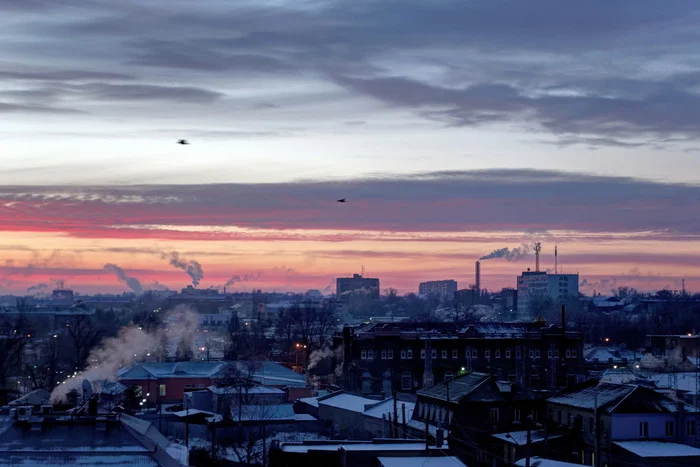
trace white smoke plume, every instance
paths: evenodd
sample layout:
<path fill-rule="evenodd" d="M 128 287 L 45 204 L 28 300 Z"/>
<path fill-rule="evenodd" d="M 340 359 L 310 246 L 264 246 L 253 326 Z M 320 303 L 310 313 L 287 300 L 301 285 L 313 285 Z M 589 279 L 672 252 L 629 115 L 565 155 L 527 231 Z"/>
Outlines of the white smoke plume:
<path fill-rule="evenodd" d="M 112 263 L 108 263 L 103 266 L 104 269 L 115 273 L 115 274 L 120 281 L 125 283 L 129 288 L 137 294 L 143 294 L 143 288 L 139 280 L 135 278 L 130 276 L 120 267 Z"/>
<path fill-rule="evenodd" d="M 498 259 L 501 258 L 505 259 L 509 262 L 517 261 L 523 258 L 529 254 L 531 249 L 531 246 L 527 244 L 521 244 L 521 246 L 516 248 L 510 249 L 506 247 L 497 249 L 486 255 L 481 257 L 480 260 Z"/>
<path fill-rule="evenodd" d="M 311 370 L 320 364 L 324 359 L 333 357 L 340 358 L 342 357 L 342 346 L 340 346 L 334 350 L 327 347 L 311 352 L 307 366 L 307 370 Z"/>
<path fill-rule="evenodd" d="M 244 282 L 253 281 L 259 279 L 263 274 L 262 270 L 254 274 L 236 275 L 232 276 L 225 284 L 226 288 L 237 283 Z"/>
<path fill-rule="evenodd" d="M 159 348 L 164 331 L 160 330 L 156 333 L 149 334 L 133 325 L 121 329 L 118 337 L 104 339 L 100 346 L 94 349 L 88 358 L 88 369 L 67 379 L 59 384 L 53 391 L 51 395 L 51 401 L 55 403 L 66 400 L 67 393 L 74 389 L 80 390 L 81 383 L 85 379 L 92 383 L 103 381 L 114 381 L 116 371 L 137 361 L 141 361 L 150 353 L 155 352 Z M 176 345 L 188 334 L 196 330 L 198 321 L 196 312 L 186 305 L 178 305 L 163 318 L 168 325 L 167 339 Z"/>
<path fill-rule="evenodd" d="M 161 258 L 169 260 L 169 264 L 186 272 L 191 279 L 193 286 L 197 287 L 204 276 L 204 272 L 200 263 L 194 260 L 188 260 L 181 258 L 178 252 L 173 251 L 169 253 L 163 252 L 160 253 Z"/>
<path fill-rule="evenodd" d="M 33 293 L 35 294 L 40 292 L 49 288 L 49 285 L 45 283 L 40 283 L 29 287 L 26 289 L 27 293 Z"/>
<path fill-rule="evenodd" d="M 89 365 L 88 369 L 65 380 L 56 387 L 51 394 L 51 401 L 55 403 L 66 400 L 66 395 L 73 389 L 79 390 L 83 379 L 87 379 L 90 383 L 100 381 L 114 381 L 117 370 L 143 357 L 156 349 L 157 343 L 156 334 L 148 334 L 144 331 L 132 326 L 123 328 L 117 337 L 105 339 L 99 347 L 93 350 L 88 358 Z"/>

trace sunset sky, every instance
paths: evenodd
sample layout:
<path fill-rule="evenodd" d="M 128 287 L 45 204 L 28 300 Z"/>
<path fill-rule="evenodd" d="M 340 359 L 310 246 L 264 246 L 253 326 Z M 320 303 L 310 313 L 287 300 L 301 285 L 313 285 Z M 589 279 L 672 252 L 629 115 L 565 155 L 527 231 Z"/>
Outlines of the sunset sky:
<path fill-rule="evenodd" d="M 199 287 L 221 286 L 237 275 L 229 290 L 332 290 L 333 278 L 364 271 L 403 292 L 416 291 L 420 281 L 453 278 L 464 288 L 473 282 L 474 261 L 495 249 L 542 241 L 544 267 L 552 268 L 555 242 L 564 273 L 580 272 L 586 291 L 608 292 L 614 285 L 680 289 L 682 277 L 690 291 L 700 292 L 700 28 L 700 3 L 693 1 L 624 0 L 612 2 L 418 0 L 288 1 L 160 0 L 0 0 L 0 271 L 0 293 L 17 293 L 59 280 L 79 292 L 122 292 L 130 288 L 103 265 L 116 264 L 145 288 L 181 288 L 191 282 L 185 271 L 168 264 L 174 252 L 183 263 L 199 262 L 204 273 Z M 531 255 L 513 263 L 498 258 L 482 263 L 482 286 L 492 289 L 515 285 L 515 275 L 535 262 Z M 192 141 L 188 147 L 174 144 L 180 137 Z"/>

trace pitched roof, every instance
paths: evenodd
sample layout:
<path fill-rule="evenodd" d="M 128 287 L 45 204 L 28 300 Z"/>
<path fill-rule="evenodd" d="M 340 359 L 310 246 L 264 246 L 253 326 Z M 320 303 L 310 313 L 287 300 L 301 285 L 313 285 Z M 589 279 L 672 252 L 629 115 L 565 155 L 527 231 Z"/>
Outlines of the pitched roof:
<path fill-rule="evenodd" d="M 213 378 L 224 367 L 225 363 L 221 362 L 170 362 L 148 363 L 138 363 L 126 368 L 123 368 L 117 371 L 116 375 L 119 380 L 140 380 L 152 378 L 164 379 L 167 378 Z"/>
<path fill-rule="evenodd" d="M 331 394 L 318 399 L 319 406 L 323 406 L 323 405 L 360 413 L 364 412 L 366 406 L 375 404 L 380 401 L 374 399 L 370 399 L 355 395 L 342 392 L 339 393 Z"/>
<path fill-rule="evenodd" d="M 452 456 L 438 456 L 398 457 L 377 457 L 381 467 L 465 467 L 467 466 L 456 457 Z"/>
<path fill-rule="evenodd" d="M 658 441 L 619 441 L 613 443 L 618 446 L 640 457 L 646 458 L 663 457 L 696 457 L 700 458 L 700 449 L 683 444 Z"/>
<path fill-rule="evenodd" d="M 447 401 L 449 396 L 449 402 L 458 402 L 462 399 L 470 394 L 480 387 L 491 378 L 491 375 L 483 373 L 474 372 L 458 377 L 445 383 L 440 383 L 428 388 L 419 390 L 418 395 Z"/>

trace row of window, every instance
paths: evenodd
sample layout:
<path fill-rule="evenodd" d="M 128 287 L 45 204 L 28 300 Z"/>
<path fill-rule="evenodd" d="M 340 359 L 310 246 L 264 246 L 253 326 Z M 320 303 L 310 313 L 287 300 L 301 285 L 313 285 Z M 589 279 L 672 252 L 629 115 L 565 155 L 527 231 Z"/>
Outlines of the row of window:
<path fill-rule="evenodd" d="M 639 423 L 639 438 L 649 438 L 649 422 L 644 421 Z M 675 421 L 665 421 L 665 437 L 675 437 Z M 696 423 L 693 419 L 686 422 L 686 429 L 685 436 L 695 436 L 696 432 Z M 588 422 L 588 433 L 591 434 L 595 433 L 595 422 L 594 417 L 589 417 Z M 573 426 L 573 415 L 571 412 L 567 412 L 567 426 Z M 561 424 L 563 424 L 562 415 L 562 411 L 559 409 L 557 416 L 557 421 Z M 553 419 L 553 410 L 550 408 L 550 419 Z"/>
<path fill-rule="evenodd" d="M 361 359 L 366 359 L 371 360 L 375 358 L 375 352 L 371 349 L 363 349 L 361 352 Z M 393 349 L 382 349 L 380 352 L 381 359 L 394 359 Z M 400 359 L 413 359 L 413 354 L 412 349 L 402 349 L 400 352 Z M 529 358 L 534 359 L 541 358 L 541 351 L 538 349 L 529 349 Z M 478 353 L 477 349 L 468 349 L 466 351 L 466 358 L 478 358 Z M 578 354 L 577 349 L 566 349 L 566 358 L 577 358 Z M 559 358 L 559 349 L 548 349 L 548 358 Z M 483 352 L 483 357 L 487 359 L 491 359 L 491 350 L 486 348 Z M 501 349 L 495 349 L 493 358 L 500 359 L 502 355 Z M 511 348 L 506 348 L 503 355 L 507 359 L 511 358 Z M 458 349 L 452 349 L 451 355 L 453 359 L 459 358 Z M 448 349 L 442 349 L 441 358 L 448 359 Z M 516 358 L 521 358 L 521 349 L 516 347 Z M 431 358 L 437 358 L 437 349 L 432 349 Z M 425 349 L 421 349 L 420 359 L 425 358 Z"/>

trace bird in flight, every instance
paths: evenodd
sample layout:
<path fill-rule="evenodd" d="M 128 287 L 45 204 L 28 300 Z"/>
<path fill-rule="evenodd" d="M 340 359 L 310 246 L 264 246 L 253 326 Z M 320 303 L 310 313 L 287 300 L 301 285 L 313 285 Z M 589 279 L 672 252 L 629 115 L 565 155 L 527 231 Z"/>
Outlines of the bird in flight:
<path fill-rule="evenodd" d="M 177 144 L 183 145 L 187 145 L 190 144 L 187 140 L 181 139 L 182 140 L 178 140 Z"/>
<path fill-rule="evenodd" d="M 347 203 L 346 198 L 343 198 L 338 200 L 336 201 L 340 203 L 346 203 L 346 201 Z"/>

